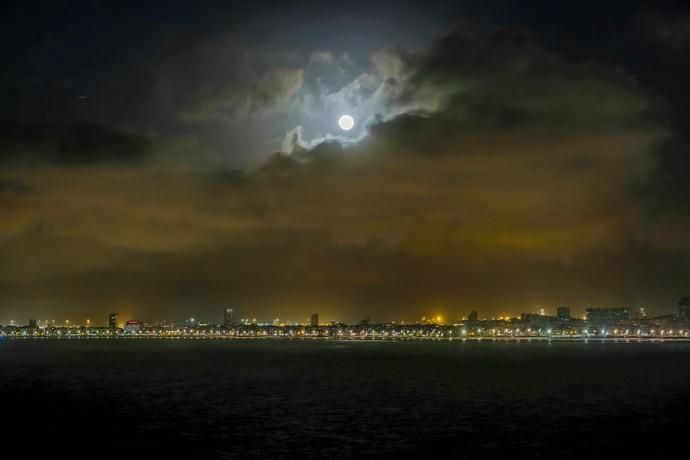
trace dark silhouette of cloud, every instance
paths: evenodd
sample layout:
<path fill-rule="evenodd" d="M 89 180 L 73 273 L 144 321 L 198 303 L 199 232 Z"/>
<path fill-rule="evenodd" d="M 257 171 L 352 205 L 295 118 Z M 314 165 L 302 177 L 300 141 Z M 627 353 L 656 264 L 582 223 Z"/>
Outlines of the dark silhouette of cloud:
<path fill-rule="evenodd" d="M 0 163 L 11 166 L 48 164 L 68 166 L 109 163 L 114 164 L 129 164 L 139 162 L 147 158 L 151 151 L 151 143 L 148 138 L 140 134 L 128 132 L 96 124 L 82 124 L 72 125 L 56 124 L 14 123 L 6 122 L 0 124 Z"/>

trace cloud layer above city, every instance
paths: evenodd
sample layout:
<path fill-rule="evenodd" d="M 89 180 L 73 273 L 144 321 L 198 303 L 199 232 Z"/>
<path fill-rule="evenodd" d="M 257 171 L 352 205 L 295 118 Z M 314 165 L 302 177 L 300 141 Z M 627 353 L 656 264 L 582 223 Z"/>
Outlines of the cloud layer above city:
<path fill-rule="evenodd" d="M 669 311 L 690 285 L 690 250 L 688 200 L 690 189 L 681 172 L 688 163 L 683 117 L 668 99 L 628 67 L 594 56 L 578 56 L 556 48 L 526 26 L 482 26 L 461 21 L 419 46 L 386 42 L 362 58 L 343 51 L 311 47 L 289 52 L 275 44 L 250 46 L 238 34 L 215 36 L 167 54 L 151 73 L 139 116 L 152 120 L 150 124 L 122 122 L 116 112 L 84 122 L 75 114 L 57 120 L 23 117 L 0 124 L 0 321 L 29 317 L 52 319 L 92 317 L 112 311 L 149 321 L 195 316 L 216 321 L 224 306 L 233 306 L 240 316 L 300 321 L 317 310 L 324 320 L 414 320 L 424 315 L 465 316 L 473 308 L 488 317 L 567 305 L 580 312 L 586 305 L 646 307 L 653 312 Z M 673 54 L 687 44 L 682 20 L 656 16 L 653 22 L 634 23 L 640 40 Z M 336 122 L 341 114 L 351 114 L 357 123 L 352 131 L 341 131 Z M 76 94 L 74 104 L 91 104 L 93 96 Z"/>

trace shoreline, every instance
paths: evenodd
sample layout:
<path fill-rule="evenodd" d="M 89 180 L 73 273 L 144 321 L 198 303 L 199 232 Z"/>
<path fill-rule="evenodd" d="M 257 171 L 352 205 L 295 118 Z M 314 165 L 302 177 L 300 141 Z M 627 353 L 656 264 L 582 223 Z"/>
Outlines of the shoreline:
<path fill-rule="evenodd" d="M 183 335 L 169 336 L 126 335 L 114 337 L 104 336 L 75 336 L 0 336 L 0 340 L 39 341 L 81 341 L 96 340 L 123 341 L 142 340 L 147 341 L 162 340 L 238 341 L 250 341 L 254 340 L 273 341 L 297 341 L 301 342 L 310 341 L 339 342 L 475 342 L 521 343 L 526 342 L 555 343 L 685 343 L 690 343 L 690 338 L 686 337 L 536 337 L 330 337 L 326 336 L 300 337 L 245 336 L 247 337 L 226 336 Z"/>

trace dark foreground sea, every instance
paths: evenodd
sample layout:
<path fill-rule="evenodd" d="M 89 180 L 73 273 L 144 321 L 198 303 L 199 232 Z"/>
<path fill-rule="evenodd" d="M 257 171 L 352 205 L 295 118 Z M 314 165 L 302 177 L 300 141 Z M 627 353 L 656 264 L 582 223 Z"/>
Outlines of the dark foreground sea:
<path fill-rule="evenodd" d="M 30 340 L 0 339 L 1 450 L 33 458 L 47 454 L 52 458 L 550 458 L 598 458 L 605 454 L 635 458 L 688 458 L 690 446 L 690 343 L 670 343 L 426 342 L 303 341 L 275 340 Z"/>

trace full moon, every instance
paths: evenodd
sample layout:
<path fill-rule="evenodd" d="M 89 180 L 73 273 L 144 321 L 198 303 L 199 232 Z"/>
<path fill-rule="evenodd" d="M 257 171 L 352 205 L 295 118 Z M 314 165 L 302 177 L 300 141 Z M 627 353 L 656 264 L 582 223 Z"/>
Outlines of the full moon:
<path fill-rule="evenodd" d="M 338 124 L 341 129 L 345 131 L 348 131 L 354 127 L 354 118 L 349 115 L 343 115 L 338 119 Z"/>

